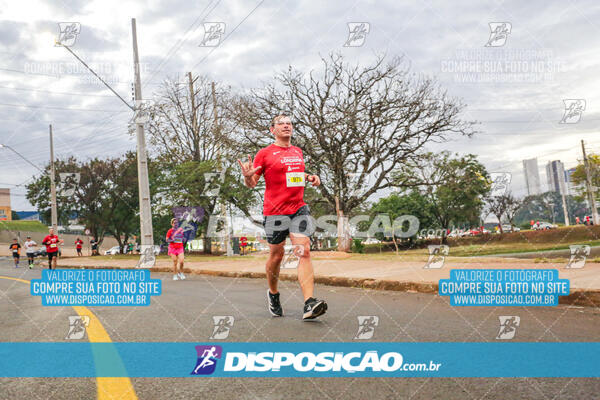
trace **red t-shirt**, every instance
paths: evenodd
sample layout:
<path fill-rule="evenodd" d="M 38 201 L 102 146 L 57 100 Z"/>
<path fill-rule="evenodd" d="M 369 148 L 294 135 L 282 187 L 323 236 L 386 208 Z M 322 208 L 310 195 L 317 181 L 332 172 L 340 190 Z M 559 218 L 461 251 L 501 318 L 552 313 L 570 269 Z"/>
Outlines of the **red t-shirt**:
<path fill-rule="evenodd" d="M 295 213 L 298 209 L 306 204 L 303 200 L 305 181 L 305 165 L 301 148 L 294 146 L 282 147 L 272 144 L 258 152 L 254 160 L 254 167 L 261 166 L 263 167 L 256 173 L 265 177 L 266 189 L 264 197 L 263 213 L 265 216 L 270 215 L 290 215 Z"/>
<path fill-rule="evenodd" d="M 48 235 L 43 239 L 42 243 L 46 246 L 46 249 L 47 253 L 57 252 L 58 250 L 59 239 L 57 235 Z"/>
<path fill-rule="evenodd" d="M 83 242 L 82 240 L 78 240 L 75 242 L 76 246 L 77 249 L 81 249 L 82 247 Z"/>
<path fill-rule="evenodd" d="M 182 239 L 179 234 L 179 229 L 175 231 L 173 228 L 172 228 L 167 231 L 166 238 L 169 243 L 169 247 L 173 249 L 178 249 L 183 247 Z"/>

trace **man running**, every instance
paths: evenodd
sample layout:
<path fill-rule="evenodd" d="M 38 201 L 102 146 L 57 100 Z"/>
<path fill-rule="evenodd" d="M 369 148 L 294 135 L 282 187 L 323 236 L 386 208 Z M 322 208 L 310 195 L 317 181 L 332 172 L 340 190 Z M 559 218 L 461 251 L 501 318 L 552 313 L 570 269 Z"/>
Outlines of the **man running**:
<path fill-rule="evenodd" d="M 166 240 L 169 244 L 168 249 L 168 253 L 171 257 L 173 261 L 173 280 L 185 280 L 186 278 L 183 272 L 184 264 L 184 258 L 183 229 L 177 226 L 177 219 L 173 218 L 171 221 L 172 228 L 167 231 Z"/>
<path fill-rule="evenodd" d="M 78 237 L 75 242 L 78 258 L 80 256 L 82 256 L 82 251 L 83 241 Z"/>
<path fill-rule="evenodd" d="M 9 248 L 12 252 L 12 256 L 14 260 L 15 268 L 19 268 L 19 265 L 20 253 L 21 246 L 18 242 L 18 238 L 14 238 L 12 243 L 10 244 Z"/>
<path fill-rule="evenodd" d="M 27 236 L 27 240 L 25 241 L 24 246 L 26 253 L 28 261 L 29 266 L 30 270 L 34 265 L 35 251 L 37 244 L 36 242 L 32 240 L 30 236 Z"/>
<path fill-rule="evenodd" d="M 285 242 L 288 235 L 300 260 L 298 266 L 298 278 L 304 299 L 303 320 L 313 319 L 325 313 L 327 306 L 326 301 L 313 298 L 314 284 L 314 274 L 310 256 L 310 236 L 314 231 L 314 226 L 308 205 L 303 200 L 305 181 L 311 182 L 313 186 L 320 186 L 320 180 L 318 176 L 305 173 L 305 166 L 301 149 L 291 145 L 292 123 L 288 116 L 280 115 L 273 119 L 269 130 L 274 136 L 275 142 L 258 152 L 253 162 L 249 155 L 247 163 L 243 163 L 238 159 L 246 186 L 252 188 L 256 186 L 262 174 L 265 178 L 266 188 L 264 198 L 263 212 L 264 218 L 263 223 L 270 249 L 270 254 L 266 264 L 266 272 L 269 288 L 267 293 L 269 311 L 274 316 L 283 316 L 278 289 L 278 280 Z"/>
<path fill-rule="evenodd" d="M 49 235 L 46 236 L 42 242 L 42 244 L 46 246 L 46 250 L 48 258 L 48 263 L 49 269 L 56 269 L 57 265 L 57 261 L 59 246 L 65 242 L 61 239 L 59 239 L 57 235 L 55 235 L 53 228 L 49 228 Z"/>

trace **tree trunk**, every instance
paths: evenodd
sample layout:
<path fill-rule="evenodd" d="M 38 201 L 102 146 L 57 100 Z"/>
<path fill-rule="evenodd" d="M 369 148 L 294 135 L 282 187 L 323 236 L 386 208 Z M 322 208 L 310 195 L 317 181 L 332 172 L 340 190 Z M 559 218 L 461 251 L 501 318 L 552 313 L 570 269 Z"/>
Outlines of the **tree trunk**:
<path fill-rule="evenodd" d="M 347 217 L 343 215 L 343 212 L 338 216 L 337 225 L 338 247 L 338 251 L 345 252 L 350 252 L 351 244 L 351 240 L 349 232 L 349 222 Z"/>
<path fill-rule="evenodd" d="M 203 239 L 203 253 L 206 254 L 212 254 L 212 248 L 211 246 L 212 238 L 207 236 L 204 236 Z"/>
<path fill-rule="evenodd" d="M 336 195 L 335 201 L 336 199 L 337 225 L 338 251 L 343 252 L 350 252 L 351 247 L 351 243 L 349 229 L 349 223 L 348 219 L 344 214 L 339 205 L 339 199 Z"/>

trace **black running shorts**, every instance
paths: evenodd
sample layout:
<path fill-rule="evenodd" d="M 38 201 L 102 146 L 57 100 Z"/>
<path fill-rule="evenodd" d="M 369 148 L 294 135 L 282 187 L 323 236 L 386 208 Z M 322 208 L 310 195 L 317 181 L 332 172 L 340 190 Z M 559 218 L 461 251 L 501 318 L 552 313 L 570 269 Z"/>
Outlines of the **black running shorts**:
<path fill-rule="evenodd" d="M 48 252 L 47 254 L 49 262 L 51 262 L 53 258 L 56 258 L 58 254 L 58 251 L 54 252 Z"/>
<path fill-rule="evenodd" d="M 300 234 L 309 237 L 315 232 L 315 224 L 310 212 L 308 205 L 304 205 L 297 210 L 293 215 L 274 215 L 264 216 L 263 223 L 268 243 L 273 245 L 283 243 L 291 231 L 291 233 Z"/>

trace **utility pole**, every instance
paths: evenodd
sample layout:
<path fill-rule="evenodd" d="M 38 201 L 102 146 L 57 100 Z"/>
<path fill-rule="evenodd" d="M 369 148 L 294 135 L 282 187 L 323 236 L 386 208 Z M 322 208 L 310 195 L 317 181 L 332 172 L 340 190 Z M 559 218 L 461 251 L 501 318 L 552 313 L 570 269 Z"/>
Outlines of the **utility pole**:
<path fill-rule="evenodd" d="M 194 157 L 194 161 L 200 161 L 200 157 L 199 144 L 197 139 L 196 139 L 199 135 L 198 131 L 197 116 L 197 111 L 195 101 L 195 93 L 193 85 L 194 81 L 193 77 L 191 72 L 188 72 L 189 87 L 191 104 L 192 108 L 192 130 L 195 140 Z"/>
<path fill-rule="evenodd" d="M 567 205 L 566 198 L 564 191 L 561 193 L 562 201 L 562 205 L 563 209 L 565 226 L 569 226 L 570 224 Z"/>
<path fill-rule="evenodd" d="M 219 142 L 221 135 L 220 128 L 218 122 L 218 116 L 215 83 L 212 81 L 211 86 L 213 102 L 214 127 L 215 131 L 215 137 L 217 140 L 218 145 L 217 154 L 219 168 L 220 172 L 224 170 L 222 160 L 221 145 Z M 221 215 L 224 221 L 225 236 L 225 240 L 226 256 L 232 256 L 233 252 L 231 246 L 231 242 L 228 219 L 226 208 L 224 201 L 219 197 Z"/>
<path fill-rule="evenodd" d="M 138 177 L 140 217 L 141 254 L 145 254 L 146 249 L 153 249 L 154 242 L 153 237 L 152 218 L 151 211 L 148 167 L 143 120 L 140 115 L 142 110 L 142 101 L 141 84 L 137 41 L 136 22 L 135 18 L 131 18 L 132 30 L 133 50 L 135 82 L 135 119 L 137 139 L 137 155 Z"/>
<path fill-rule="evenodd" d="M 52 126 L 50 123 L 49 127 L 50 149 L 50 158 L 51 170 L 50 174 L 51 190 L 51 225 L 54 230 L 54 234 L 58 234 L 57 223 L 57 202 L 55 180 L 54 152 L 53 143 L 53 135 Z"/>
<path fill-rule="evenodd" d="M 582 151 L 583 155 L 584 163 L 586 178 L 586 187 L 588 195 L 588 198 L 592 212 L 592 216 L 594 225 L 599 224 L 600 220 L 598 215 L 598 211 L 596 205 L 594 194 L 592 190 L 592 186 L 590 166 L 587 158 L 585 148 L 584 142 L 585 141 L 581 140 Z"/>

